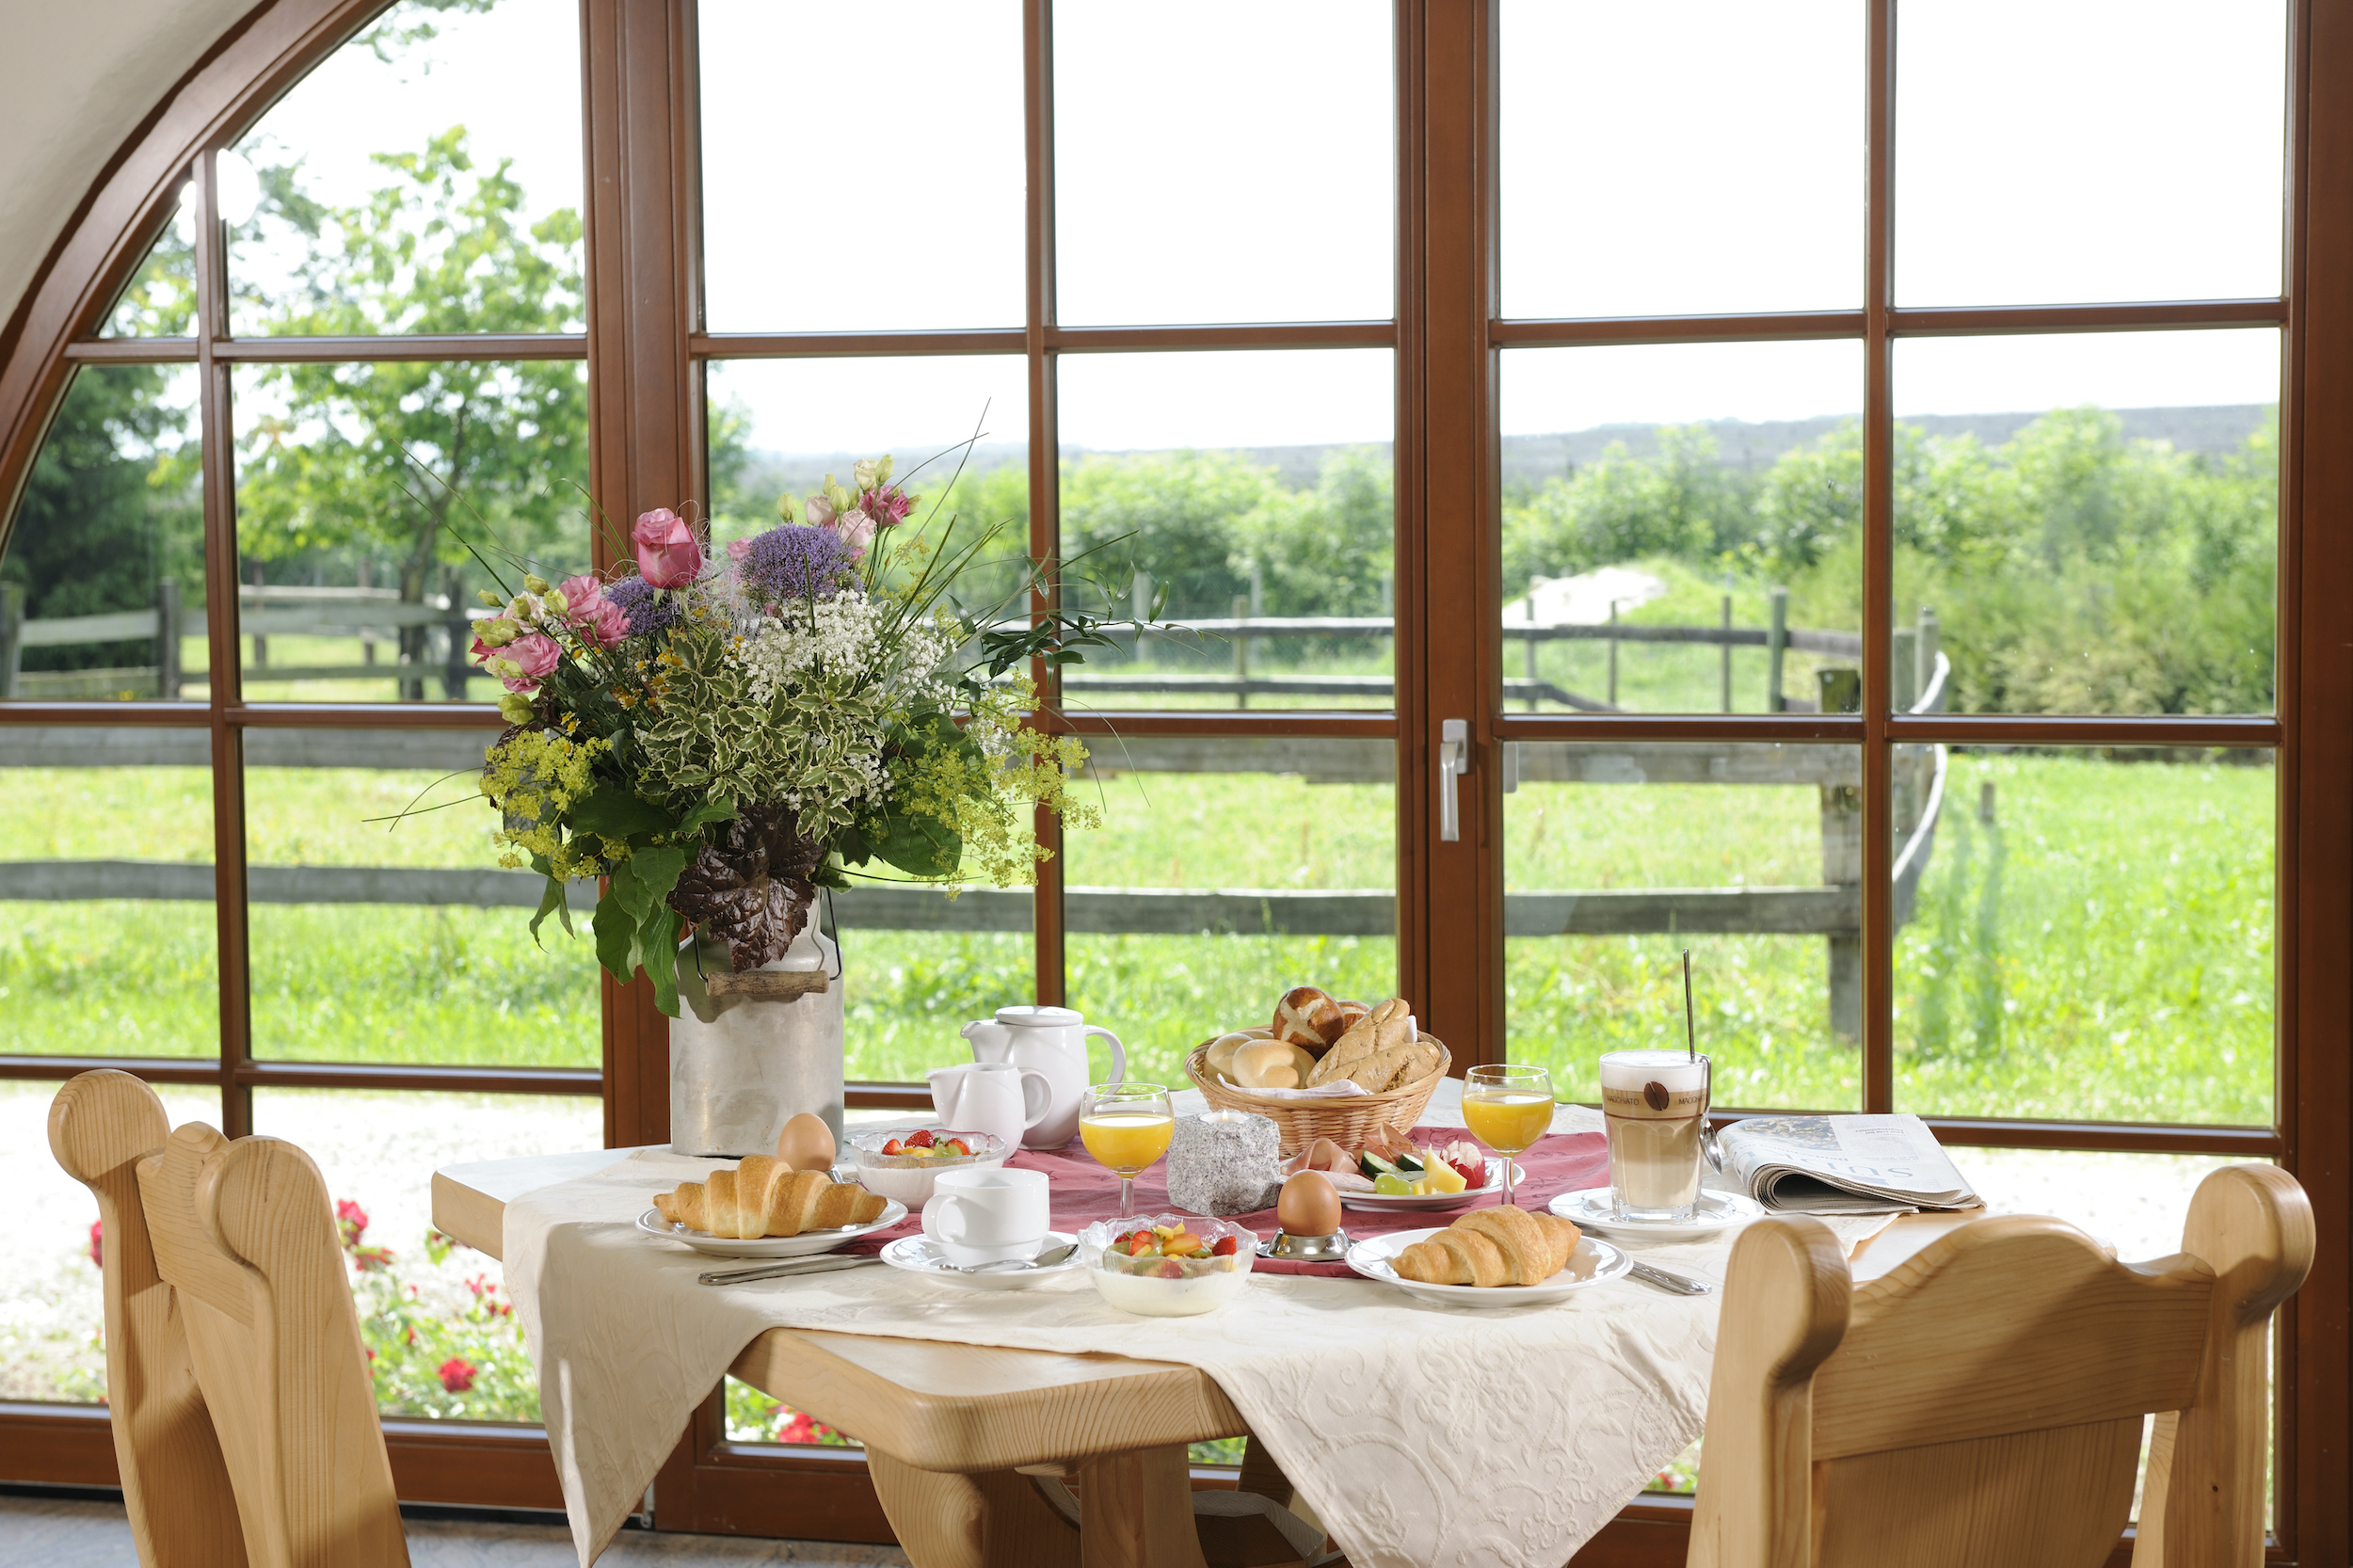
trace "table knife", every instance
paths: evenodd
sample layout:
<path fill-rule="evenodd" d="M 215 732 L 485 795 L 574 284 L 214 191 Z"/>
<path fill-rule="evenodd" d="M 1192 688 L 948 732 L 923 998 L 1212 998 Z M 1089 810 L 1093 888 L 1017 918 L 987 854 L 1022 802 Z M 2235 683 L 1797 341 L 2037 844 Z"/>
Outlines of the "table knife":
<path fill-rule="evenodd" d="M 704 1272 L 698 1275 L 698 1283 L 710 1286 L 732 1285 L 777 1277 L 786 1277 L 843 1270 L 882 1262 L 878 1254 L 816 1256 L 789 1259 L 752 1268 Z"/>
<path fill-rule="evenodd" d="M 1629 1272 L 1633 1276 L 1656 1287 L 1678 1294 L 1695 1296 L 1710 1294 L 1717 1288 L 1711 1281 L 1680 1273 L 1653 1265 L 1636 1261 L 1631 1264 Z"/>

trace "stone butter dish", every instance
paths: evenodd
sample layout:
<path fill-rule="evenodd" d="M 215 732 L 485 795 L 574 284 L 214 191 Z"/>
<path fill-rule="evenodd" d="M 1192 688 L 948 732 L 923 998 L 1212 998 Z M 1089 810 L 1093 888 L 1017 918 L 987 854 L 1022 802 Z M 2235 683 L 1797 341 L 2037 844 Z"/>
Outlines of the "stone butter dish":
<path fill-rule="evenodd" d="M 1245 1112 L 1223 1110 L 1176 1119 L 1166 1160 L 1166 1184 L 1170 1204 L 1188 1212 L 1219 1217 L 1259 1211 L 1274 1205 L 1282 1188 L 1279 1128 L 1272 1119 Z"/>

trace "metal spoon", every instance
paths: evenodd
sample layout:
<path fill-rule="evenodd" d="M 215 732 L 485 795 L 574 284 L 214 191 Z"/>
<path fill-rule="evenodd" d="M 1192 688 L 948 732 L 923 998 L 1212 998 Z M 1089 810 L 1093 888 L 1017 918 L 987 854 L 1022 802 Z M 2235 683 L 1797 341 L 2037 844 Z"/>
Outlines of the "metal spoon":
<path fill-rule="evenodd" d="M 1651 1264 L 1637 1261 L 1630 1264 L 1629 1272 L 1632 1276 L 1659 1288 L 1680 1295 L 1700 1296 L 1713 1293 L 1716 1288 L 1714 1282 L 1672 1271 Z"/>
<path fill-rule="evenodd" d="M 941 1258 L 934 1266 L 941 1270 L 968 1273 L 1021 1272 L 1053 1267 L 1064 1261 L 1077 1248 L 1077 1243 L 1073 1242 L 1050 1250 L 1028 1260 L 1007 1259 L 968 1266 L 955 1265 Z"/>

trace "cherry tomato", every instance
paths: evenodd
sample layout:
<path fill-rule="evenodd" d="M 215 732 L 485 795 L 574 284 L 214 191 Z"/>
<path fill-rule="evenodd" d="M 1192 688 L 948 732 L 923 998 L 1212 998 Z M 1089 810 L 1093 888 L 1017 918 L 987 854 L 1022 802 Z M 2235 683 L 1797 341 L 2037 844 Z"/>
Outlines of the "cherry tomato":
<path fill-rule="evenodd" d="M 904 1141 L 906 1144 L 912 1147 L 928 1148 L 935 1144 L 935 1134 L 929 1129 L 920 1129 L 909 1134 Z"/>

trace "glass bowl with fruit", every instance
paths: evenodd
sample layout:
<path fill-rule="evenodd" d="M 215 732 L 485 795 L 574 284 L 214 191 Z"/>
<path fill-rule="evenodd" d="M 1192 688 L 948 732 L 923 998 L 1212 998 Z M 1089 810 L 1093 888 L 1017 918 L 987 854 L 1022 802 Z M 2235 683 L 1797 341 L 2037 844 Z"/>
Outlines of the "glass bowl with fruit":
<path fill-rule="evenodd" d="M 1087 1274 L 1108 1304 L 1134 1315 L 1160 1317 L 1192 1316 L 1217 1310 L 1245 1288 L 1259 1237 L 1239 1224 L 1213 1218 L 1171 1213 L 1141 1218 L 1097 1221 L 1081 1232 L 1080 1244 Z"/>
<path fill-rule="evenodd" d="M 1012 1149 L 997 1135 L 936 1128 L 881 1130 L 858 1134 L 848 1141 L 856 1180 L 871 1192 L 904 1204 L 910 1210 L 920 1210 L 932 1195 L 938 1173 L 950 1169 L 1002 1165 Z"/>

